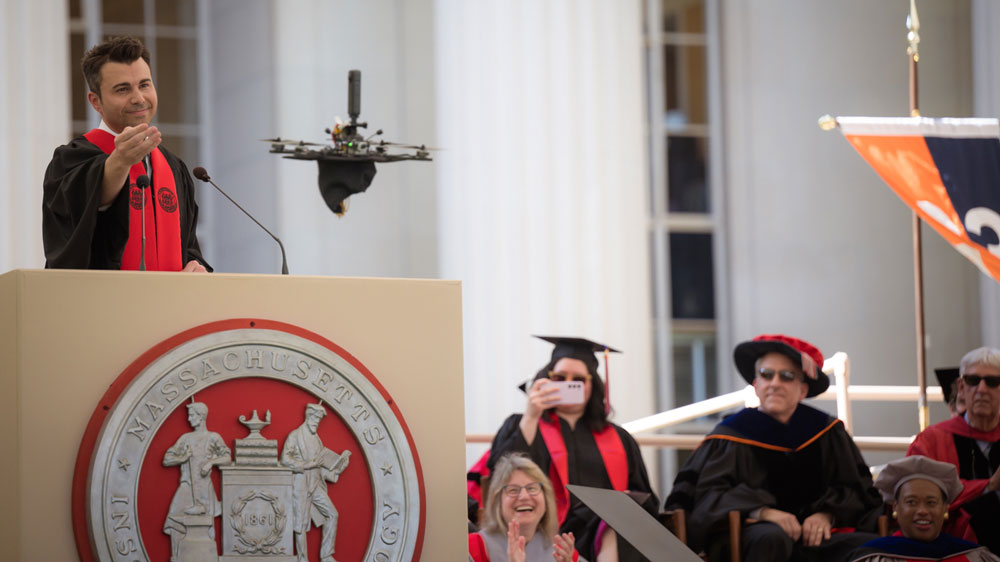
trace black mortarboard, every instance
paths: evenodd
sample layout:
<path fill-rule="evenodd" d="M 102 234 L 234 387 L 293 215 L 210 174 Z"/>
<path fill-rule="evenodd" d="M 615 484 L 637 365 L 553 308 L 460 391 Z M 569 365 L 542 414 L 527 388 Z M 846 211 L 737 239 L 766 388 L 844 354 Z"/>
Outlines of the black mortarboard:
<path fill-rule="evenodd" d="M 318 160 L 319 172 L 318 184 L 321 194 L 328 207 L 339 216 L 345 212 L 344 200 L 354 194 L 364 192 L 370 185 L 376 172 L 374 161 L 326 160 Z"/>
<path fill-rule="evenodd" d="M 959 377 L 959 370 L 958 366 L 953 368 L 942 368 L 934 370 L 943 394 L 945 404 L 946 403 L 950 403 L 952 398 L 953 386 Z"/>
<path fill-rule="evenodd" d="M 604 352 L 615 353 L 620 353 L 620 351 L 605 345 L 584 338 L 574 337 L 540 336 L 535 337 L 555 345 L 550 359 L 553 364 L 560 359 L 567 357 L 580 360 L 586 364 L 591 373 L 596 375 L 597 371 L 598 361 L 595 354 Z"/>

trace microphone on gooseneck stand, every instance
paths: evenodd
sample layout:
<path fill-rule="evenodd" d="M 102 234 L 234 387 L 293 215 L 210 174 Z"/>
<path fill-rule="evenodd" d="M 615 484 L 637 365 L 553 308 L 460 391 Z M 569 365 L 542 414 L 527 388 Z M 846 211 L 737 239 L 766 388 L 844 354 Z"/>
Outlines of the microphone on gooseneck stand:
<path fill-rule="evenodd" d="M 199 166 L 192 170 L 194 177 L 204 182 L 209 183 L 252 220 L 278 243 L 282 256 L 282 268 L 281 273 L 287 276 L 288 272 L 285 250 L 280 239 L 265 227 L 261 223 L 220 188 L 210 177 L 204 167 Z"/>
<path fill-rule="evenodd" d="M 141 232 L 142 236 L 141 241 L 141 250 L 139 267 L 139 271 L 146 271 L 145 258 L 146 235 L 145 228 L 145 216 L 144 207 L 146 191 L 150 184 L 150 180 L 148 176 L 144 174 L 136 178 L 136 186 L 141 192 L 141 202 L 142 228 Z"/>

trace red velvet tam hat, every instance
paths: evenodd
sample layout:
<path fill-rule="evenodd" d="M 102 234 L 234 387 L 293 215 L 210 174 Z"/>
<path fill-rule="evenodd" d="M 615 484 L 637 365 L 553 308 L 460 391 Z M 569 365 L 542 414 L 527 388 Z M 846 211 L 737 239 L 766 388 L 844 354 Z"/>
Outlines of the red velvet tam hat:
<path fill-rule="evenodd" d="M 748 383 L 752 384 L 756 375 L 755 366 L 757 360 L 768 353 L 777 352 L 787 356 L 801 368 L 805 375 L 805 382 L 808 387 L 807 397 L 812 397 L 823 393 L 829 386 L 829 378 L 822 370 L 824 358 L 821 352 L 813 345 L 800 339 L 780 334 L 762 334 L 749 341 L 740 343 L 735 349 L 734 358 L 738 371 Z"/>

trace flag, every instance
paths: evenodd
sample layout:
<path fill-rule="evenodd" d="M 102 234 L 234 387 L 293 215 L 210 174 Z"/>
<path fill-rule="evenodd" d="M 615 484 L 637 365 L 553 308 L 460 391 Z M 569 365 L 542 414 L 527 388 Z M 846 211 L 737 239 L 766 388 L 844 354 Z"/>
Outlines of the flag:
<path fill-rule="evenodd" d="M 896 194 L 955 248 L 993 279 L 1000 281 L 1000 123 L 997 119 L 837 117 L 836 121 L 845 137 Z"/>

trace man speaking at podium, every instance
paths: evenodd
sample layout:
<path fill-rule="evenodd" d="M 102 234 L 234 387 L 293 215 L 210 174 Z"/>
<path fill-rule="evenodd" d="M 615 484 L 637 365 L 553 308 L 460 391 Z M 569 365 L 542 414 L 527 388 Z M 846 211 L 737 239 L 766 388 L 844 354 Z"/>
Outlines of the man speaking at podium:
<path fill-rule="evenodd" d="M 84 55 L 82 67 L 89 89 L 88 101 L 103 118 L 100 126 L 56 149 L 44 176 L 43 217 L 43 240 L 47 268 L 106 269 L 202 272 L 211 270 L 201 255 L 196 233 L 197 213 L 193 182 L 185 164 L 176 156 L 160 146 L 161 132 L 150 124 L 157 110 L 157 97 L 149 65 L 150 53 L 137 38 L 115 37 L 95 46 Z"/>

